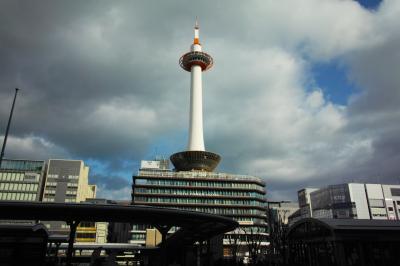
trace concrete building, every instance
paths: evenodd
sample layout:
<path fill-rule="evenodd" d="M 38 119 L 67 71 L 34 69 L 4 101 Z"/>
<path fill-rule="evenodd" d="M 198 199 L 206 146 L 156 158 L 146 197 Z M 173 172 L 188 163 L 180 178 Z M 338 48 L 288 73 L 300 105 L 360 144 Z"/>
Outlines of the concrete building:
<path fill-rule="evenodd" d="M 310 207 L 309 213 L 306 211 L 303 212 L 301 218 L 311 217 L 316 218 L 370 219 L 379 220 L 399 220 L 400 216 L 400 185 L 378 184 L 349 183 L 345 184 L 332 185 L 319 189 L 304 189 L 299 191 L 299 207 L 304 208 Z M 300 195 L 302 195 L 302 200 L 300 200 Z M 290 218 L 295 220 L 295 217 Z"/>
<path fill-rule="evenodd" d="M 23 201 L 40 201 L 42 196 L 44 179 L 45 179 L 46 167 L 45 161 L 35 160 L 19 160 L 3 159 L 0 170 L 0 200 Z"/>
<path fill-rule="evenodd" d="M 66 160 L 50 159 L 48 162 L 47 176 L 43 199 L 44 202 L 54 202 L 77 203 L 84 201 L 88 198 L 95 198 L 96 192 L 96 186 L 88 184 L 89 167 L 84 165 L 84 162 L 80 160 Z"/>
<path fill-rule="evenodd" d="M 311 204 L 310 193 L 315 191 L 319 189 L 317 188 L 305 188 L 299 191 L 298 192 L 298 203 L 300 211 L 300 216 L 301 218 L 312 217 L 312 209 Z"/>
<path fill-rule="evenodd" d="M 43 202 L 70 203 L 79 203 L 84 201 L 89 198 L 95 198 L 96 194 L 96 186 L 88 184 L 89 167 L 84 165 L 84 162 L 80 160 L 69 160 L 51 159 L 48 161 L 47 174 L 43 197 Z M 50 222 L 45 224 L 52 233 L 65 234 L 69 233 L 69 228 L 65 223 L 57 222 Z"/>
<path fill-rule="evenodd" d="M 266 211 L 265 184 L 260 178 L 252 176 L 230 174 L 199 171 L 176 171 L 166 168 L 156 168 L 161 164 L 154 161 L 142 161 L 141 166 L 142 166 L 137 175 L 133 177 L 132 196 L 132 204 L 139 205 L 145 205 L 203 212 L 231 217 L 239 222 L 240 228 L 234 232 L 226 234 L 223 241 L 225 249 L 225 254 L 229 254 L 232 243 L 232 234 L 241 239 L 239 244 L 246 247 L 245 237 L 246 233 L 251 234 L 255 234 L 263 238 L 263 245 L 267 246 L 267 232 Z M 145 225 L 135 225 L 133 226 L 131 243 L 142 245 L 146 242 L 146 236 L 148 227 Z M 244 251 L 245 247 L 240 250 Z"/>
<path fill-rule="evenodd" d="M 82 221 L 77 228 L 76 237 L 76 242 L 83 243 L 107 243 L 108 235 L 108 222 L 94 222 Z M 108 200 L 105 199 L 89 198 L 82 203 L 89 204 L 108 204 Z"/>
<path fill-rule="evenodd" d="M 297 202 L 285 201 L 268 201 L 268 205 L 269 219 L 268 221 L 271 225 L 271 223 L 279 223 L 287 225 L 289 222 L 289 216 L 290 216 L 298 210 L 299 210 L 299 205 Z"/>

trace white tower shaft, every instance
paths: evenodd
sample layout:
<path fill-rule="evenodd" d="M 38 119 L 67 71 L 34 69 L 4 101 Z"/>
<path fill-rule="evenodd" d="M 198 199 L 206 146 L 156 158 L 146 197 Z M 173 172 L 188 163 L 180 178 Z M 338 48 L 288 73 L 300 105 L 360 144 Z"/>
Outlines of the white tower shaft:
<path fill-rule="evenodd" d="M 201 67 L 197 65 L 193 65 L 191 68 L 191 75 L 190 108 L 189 133 L 188 151 L 205 151 L 203 132 L 203 127 L 202 104 L 202 71 Z"/>

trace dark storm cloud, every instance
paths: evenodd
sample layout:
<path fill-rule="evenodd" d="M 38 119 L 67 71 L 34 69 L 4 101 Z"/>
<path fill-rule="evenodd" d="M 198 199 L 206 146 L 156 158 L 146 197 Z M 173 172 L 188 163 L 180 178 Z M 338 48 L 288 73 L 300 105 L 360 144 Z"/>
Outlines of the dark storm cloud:
<path fill-rule="evenodd" d="M 301 2 L 285 1 L 256 1 L 251 4 L 227 1 L 202 1 L 198 3 L 185 3 L 181 1 L 143 2 L 73 1 L 2 1 L 0 5 L 0 121 L 6 121 L 14 87 L 21 87 L 14 119 L 8 154 L 18 156 L 25 154 L 38 157 L 55 156 L 77 158 L 91 158 L 107 165 L 105 172 L 128 171 L 149 152 L 155 139 L 165 136 L 181 136 L 187 125 L 189 75 L 178 67 L 178 58 L 189 49 L 195 15 L 200 17 L 201 37 L 205 50 L 214 56 L 216 66 L 204 75 L 204 107 L 206 148 L 223 156 L 222 171 L 258 175 L 265 178 L 273 196 L 294 197 L 294 191 L 305 186 L 321 186 L 328 181 L 335 183 L 361 178 L 372 181 L 378 174 L 389 181 L 398 176 L 397 161 L 399 122 L 399 81 L 396 69 L 400 66 L 397 49 L 399 41 L 396 19 L 396 2 L 386 1 L 375 12 L 369 12 L 352 1 L 328 1 L 310 0 Z M 361 91 L 348 106 L 340 106 L 326 100 L 308 71 L 312 63 L 329 61 L 338 57 L 349 65 L 351 79 L 359 85 Z M 118 174 L 105 175 L 96 173 L 92 180 L 98 184 L 104 195 L 116 195 L 123 191 L 129 193 L 130 176 L 123 178 Z"/>
<path fill-rule="evenodd" d="M 146 136 L 160 131 L 153 126 L 143 128 L 140 118 L 124 122 L 132 126 L 119 129 L 135 131 L 148 130 L 145 135 L 136 133 L 115 135 L 118 130 L 110 125 L 100 125 L 104 115 L 112 115 L 113 107 L 96 114 L 96 108 L 102 105 L 106 106 L 116 99 L 121 106 L 135 105 L 136 109 L 132 113 L 147 107 L 150 111 L 161 105 L 169 107 L 167 103 L 159 103 L 171 97 L 163 85 L 178 71 L 167 71 L 166 63 L 157 64 L 161 54 L 155 47 L 156 40 L 166 39 L 171 33 L 165 25 L 154 27 L 146 23 L 147 15 L 141 12 L 141 6 L 116 4 L 115 6 L 105 2 L 89 2 L 74 4 L 67 2 L 27 3 L 16 1 L 2 2 L 0 24 L 1 45 L 0 56 L 2 71 L 0 77 L 2 88 L 1 95 L 5 102 L 10 91 L 3 89 L 18 86 L 22 88 L 16 113 L 13 132 L 18 136 L 31 133 L 41 136 L 64 147 L 74 155 L 107 157 L 122 152 L 121 156 L 126 156 L 127 143 L 138 153 L 144 152 L 150 140 Z M 147 24 L 154 31 L 149 35 L 142 28 Z M 176 53 L 172 52 L 169 56 L 176 66 Z M 168 61 L 168 54 L 163 53 L 162 60 Z M 6 119 L 6 113 L 2 111 L 2 120 Z M 169 125 L 165 125 L 163 130 L 169 130 Z M 155 115 L 160 111 L 155 109 Z"/>

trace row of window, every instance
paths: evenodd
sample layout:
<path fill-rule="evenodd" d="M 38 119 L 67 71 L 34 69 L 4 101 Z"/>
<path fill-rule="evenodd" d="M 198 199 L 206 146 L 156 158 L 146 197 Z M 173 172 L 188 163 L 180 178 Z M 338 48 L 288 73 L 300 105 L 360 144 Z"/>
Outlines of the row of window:
<path fill-rule="evenodd" d="M 66 198 L 65 201 L 67 203 L 75 203 L 76 201 L 76 199 L 74 198 Z"/>
<path fill-rule="evenodd" d="M 36 192 L 38 189 L 38 184 L 20 183 L 0 183 L 0 190 L 11 191 L 29 191 Z"/>
<path fill-rule="evenodd" d="M 19 170 L 24 171 L 36 171 L 40 172 L 43 168 L 46 162 L 42 161 L 34 161 L 14 160 L 10 160 L 4 159 L 1 165 L 1 169 Z"/>
<path fill-rule="evenodd" d="M 78 183 L 69 183 L 67 185 L 70 189 L 70 187 L 74 188 L 72 187 L 78 187 Z"/>
<path fill-rule="evenodd" d="M 49 195 L 45 195 L 44 199 L 43 197 L 43 202 L 53 202 L 55 201 L 54 197 L 53 197 Z M 66 198 L 64 202 L 67 203 L 75 203 L 76 201 L 76 199 L 74 198 Z"/>
<path fill-rule="evenodd" d="M 35 201 L 37 195 L 33 193 L 8 193 L 0 192 L 0 200 L 5 200 L 24 201 Z"/>
<path fill-rule="evenodd" d="M 153 203 L 173 203 L 196 204 L 209 204 L 232 205 L 242 205 L 249 206 L 247 205 L 256 206 L 264 206 L 265 204 L 261 202 L 259 202 L 255 200 L 239 200 L 223 199 L 219 199 L 197 198 L 167 198 L 151 197 L 147 197 L 135 196 L 135 201 Z"/>
<path fill-rule="evenodd" d="M 145 240 L 146 238 L 146 234 L 140 233 L 135 233 L 131 235 L 131 240 L 137 240 L 135 241 L 140 240 Z"/>
<path fill-rule="evenodd" d="M 46 198 L 45 196 L 42 201 L 45 202 L 54 202 L 54 198 L 48 198 L 46 194 Z"/>
<path fill-rule="evenodd" d="M 263 187 L 259 185 L 255 184 L 247 183 L 238 183 L 226 182 L 210 181 L 206 181 L 176 180 L 154 179 L 139 179 L 139 178 L 135 180 L 135 184 L 142 185 L 153 185 L 176 186 L 199 187 L 215 187 L 230 188 L 253 189 L 261 191 L 264 191 Z"/>
<path fill-rule="evenodd" d="M 61 176 L 64 178 L 75 180 L 79 179 L 79 176 L 77 175 L 68 175 L 66 176 Z M 48 174 L 47 177 L 50 178 L 56 179 L 60 177 L 58 174 Z"/>
<path fill-rule="evenodd" d="M 88 238 L 95 239 L 96 237 L 96 233 L 79 233 L 79 231 L 76 235 L 76 238 Z"/>
<path fill-rule="evenodd" d="M 199 207 L 195 206 L 197 207 L 179 207 L 179 209 L 191 211 L 195 211 L 208 213 L 220 215 L 265 215 L 265 212 L 262 211 L 257 209 L 247 209 L 219 208 Z"/>
<path fill-rule="evenodd" d="M 34 173 L 24 173 L 6 172 L 1 172 L 0 175 L 0 181 L 5 181 L 24 182 L 22 181 L 29 182 L 38 182 L 39 180 L 39 176 L 41 175 Z"/>
<path fill-rule="evenodd" d="M 253 181 L 263 183 L 261 178 L 253 176 L 245 175 L 236 175 L 224 173 L 218 173 L 202 171 L 181 171 L 179 172 L 149 169 L 141 169 L 136 177 L 136 178 L 143 177 L 156 177 L 163 176 L 161 177 L 182 178 L 205 178 L 209 179 L 213 181 L 220 181 L 218 180 L 231 181 L 237 180 L 246 181 Z"/>
<path fill-rule="evenodd" d="M 52 189 L 46 189 L 45 192 L 46 196 L 56 195 L 54 194 L 56 194 L 56 190 Z M 75 190 L 67 190 L 66 193 L 67 196 L 75 196 L 77 195 L 77 191 Z"/>
<path fill-rule="evenodd" d="M 186 189 L 164 188 L 135 188 L 135 192 L 140 193 L 162 194 L 177 195 L 199 195 L 222 196 L 233 196 L 250 197 L 254 197 L 264 199 L 264 195 L 260 193 L 254 192 L 245 191 L 225 190 L 217 190 L 195 189 Z"/>

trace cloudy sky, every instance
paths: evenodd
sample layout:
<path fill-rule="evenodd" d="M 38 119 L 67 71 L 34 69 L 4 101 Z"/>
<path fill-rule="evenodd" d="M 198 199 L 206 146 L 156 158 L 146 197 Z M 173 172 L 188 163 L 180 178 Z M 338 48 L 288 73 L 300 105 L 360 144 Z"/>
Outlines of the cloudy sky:
<path fill-rule="evenodd" d="M 190 75 L 179 67 L 178 59 L 192 44 L 194 17 L 199 16 L 203 49 L 214 57 L 215 67 L 203 75 L 205 141 L 207 150 L 221 154 L 223 159 L 218 171 L 259 176 L 266 180 L 269 198 L 274 200 L 295 199 L 297 190 L 307 186 L 319 186 L 344 182 L 369 182 L 400 183 L 400 0 L 377 1 L 319 0 L 200 1 L 196 4 L 188 1 L 32 1 L 0 0 L 0 132 L 4 132 L 15 87 L 20 89 L 5 157 L 37 159 L 60 158 L 82 159 L 91 167 L 90 180 L 99 186 L 99 196 L 117 199 L 130 199 L 131 175 L 136 172 L 141 159 L 151 159 L 158 155 L 166 157 L 185 148 L 187 140 Z"/>

